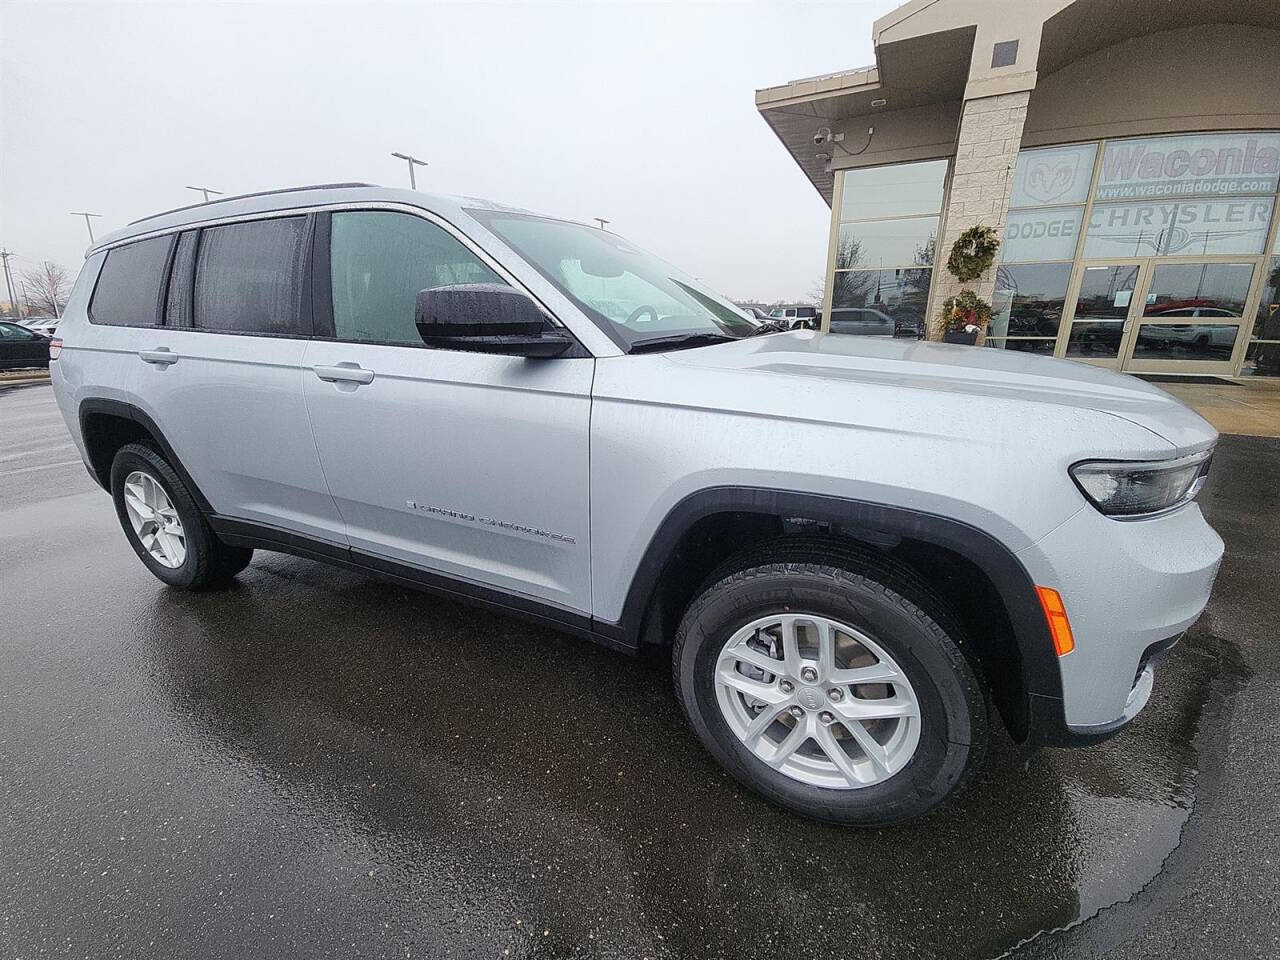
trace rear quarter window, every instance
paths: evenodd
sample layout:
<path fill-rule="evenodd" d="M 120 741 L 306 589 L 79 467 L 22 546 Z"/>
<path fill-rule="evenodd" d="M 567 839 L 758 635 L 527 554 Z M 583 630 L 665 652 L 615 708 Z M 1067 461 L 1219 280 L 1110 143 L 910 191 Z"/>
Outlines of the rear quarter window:
<path fill-rule="evenodd" d="M 161 292 L 170 250 L 175 237 L 163 236 L 128 244 L 111 249 L 107 254 L 96 284 L 89 310 L 89 320 L 95 324 L 125 326 L 155 326 L 159 323 Z"/>

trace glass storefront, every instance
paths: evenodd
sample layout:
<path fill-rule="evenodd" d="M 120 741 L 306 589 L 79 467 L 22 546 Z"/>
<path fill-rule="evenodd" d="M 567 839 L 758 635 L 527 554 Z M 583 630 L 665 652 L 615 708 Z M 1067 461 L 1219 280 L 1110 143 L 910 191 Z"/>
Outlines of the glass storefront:
<path fill-rule="evenodd" d="M 1261 282 L 1262 290 L 1255 313 L 1250 336 L 1240 373 L 1244 375 L 1280 376 L 1280 235 L 1277 235 L 1272 255 L 1264 264 L 1264 276 Z"/>
<path fill-rule="evenodd" d="M 1021 150 L 1011 177 L 1010 203 L 996 275 L 986 346 L 1058 356 L 1134 372 L 1280 376 L 1280 230 L 1277 226 L 1280 184 L 1280 131 L 1261 131 L 1126 138 Z M 831 258 L 831 330 L 839 332 L 903 337 L 924 334 L 949 161 L 936 160 L 838 172 Z"/>
<path fill-rule="evenodd" d="M 1280 375 L 1280 244 L 1274 224 L 1280 178 L 1280 132 L 1247 132 L 1134 138 L 1020 151 L 1015 169 L 986 345 L 990 347 L 1039 351 L 1124 370 L 1151 372 Z"/>
<path fill-rule="evenodd" d="M 830 328 L 832 332 L 877 336 L 922 337 L 926 329 L 926 316 L 948 161 L 938 160 L 845 171 L 841 176 L 830 300 Z"/>

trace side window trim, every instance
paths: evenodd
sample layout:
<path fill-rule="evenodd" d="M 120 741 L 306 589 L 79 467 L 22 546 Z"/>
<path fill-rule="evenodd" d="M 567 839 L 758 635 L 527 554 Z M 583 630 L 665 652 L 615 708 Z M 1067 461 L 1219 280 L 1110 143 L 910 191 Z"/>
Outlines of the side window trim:
<path fill-rule="evenodd" d="M 301 261 L 301 272 L 298 303 L 297 329 L 300 336 L 309 340 L 314 336 L 315 323 L 312 272 L 312 264 L 318 214 L 313 212 L 307 214 L 304 225 Z"/>
<path fill-rule="evenodd" d="M 185 301 L 185 323 L 181 324 L 182 329 L 194 329 L 194 296 L 195 274 L 203 233 L 202 229 L 198 228 L 190 232 L 193 236 L 191 257 L 181 281 L 180 291 Z"/>
<path fill-rule="evenodd" d="M 170 274 L 177 248 L 179 233 L 175 232 L 169 235 L 169 246 L 166 254 L 165 263 L 161 277 L 154 313 L 154 326 L 159 327 L 165 326 L 165 304 L 167 300 L 167 294 Z"/>
<path fill-rule="evenodd" d="M 174 274 L 174 269 L 177 264 L 177 256 L 185 231 L 178 231 L 173 234 L 173 241 L 170 246 L 160 290 L 156 325 L 160 327 L 168 327 L 167 307 L 171 290 L 175 279 Z"/>
<path fill-rule="evenodd" d="M 312 322 L 311 335 L 313 339 L 336 340 L 332 299 L 330 252 L 332 213 L 328 209 L 315 214 L 315 226 L 312 236 L 312 247 L 310 261 L 310 280 L 312 311 Z"/>

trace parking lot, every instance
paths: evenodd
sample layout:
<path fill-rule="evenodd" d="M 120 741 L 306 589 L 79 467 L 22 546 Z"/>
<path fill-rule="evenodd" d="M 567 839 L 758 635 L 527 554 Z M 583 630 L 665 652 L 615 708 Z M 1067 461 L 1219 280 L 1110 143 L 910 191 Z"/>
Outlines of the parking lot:
<path fill-rule="evenodd" d="M 69 441 L 47 385 L 0 389 L 0 955 L 16 957 L 949 957 L 1275 957 L 1280 950 L 1280 659 L 1276 594 L 1280 562 L 1280 439 L 1224 436 L 1202 505 L 1229 547 L 1209 612 L 1159 668 L 1152 704 L 1124 734 L 1092 750 L 1024 753 L 998 733 L 978 779 L 958 800 L 924 820 L 891 830 L 843 830 L 811 823 L 768 806 L 724 775 L 681 723 L 663 656 L 631 659 L 540 628 L 284 555 L 260 553 L 230 593 L 173 593 L 150 576 L 121 536 L 109 498 L 92 483 Z"/>

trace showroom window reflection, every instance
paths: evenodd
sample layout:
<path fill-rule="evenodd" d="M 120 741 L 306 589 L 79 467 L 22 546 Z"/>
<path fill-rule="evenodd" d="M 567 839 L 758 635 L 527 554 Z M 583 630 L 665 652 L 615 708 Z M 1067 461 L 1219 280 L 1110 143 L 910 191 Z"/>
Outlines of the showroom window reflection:
<path fill-rule="evenodd" d="M 1278 235 L 1274 254 L 1267 263 L 1266 275 L 1242 369 L 1241 375 L 1280 376 L 1280 237 Z"/>
<path fill-rule="evenodd" d="M 874 336 L 923 337 L 926 329 L 926 311 L 935 257 L 938 228 L 948 163 L 945 159 L 843 171 L 829 321 L 831 332 Z"/>
<path fill-rule="evenodd" d="M 986 346 L 1046 354 L 1054 352 L 1065 305 L 1096 158 L 1097 143 L 1020 151 L 1014 170 L 1010 202 L 992 306 L 993 317 L 987 331 Z"/>

